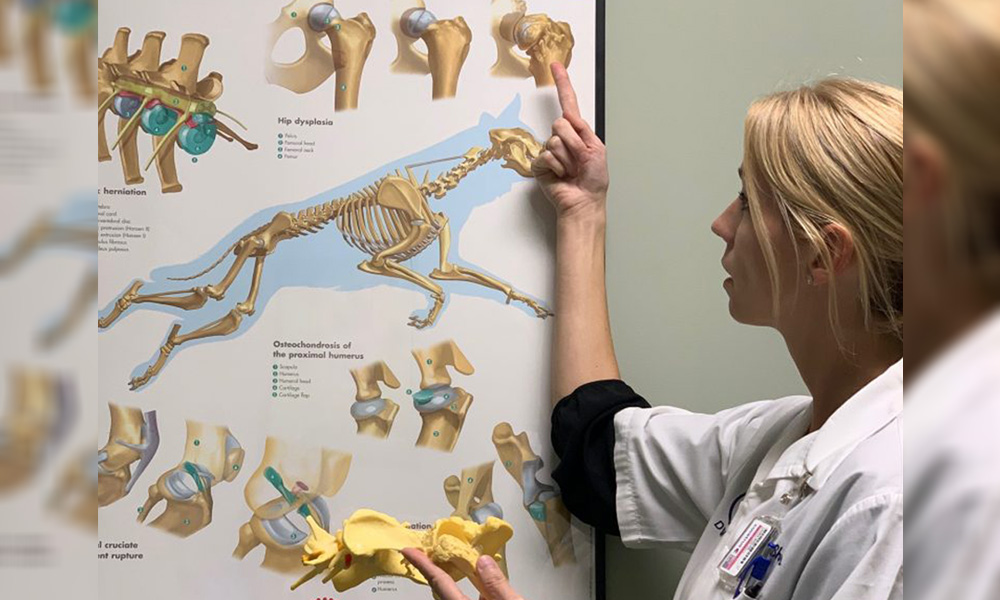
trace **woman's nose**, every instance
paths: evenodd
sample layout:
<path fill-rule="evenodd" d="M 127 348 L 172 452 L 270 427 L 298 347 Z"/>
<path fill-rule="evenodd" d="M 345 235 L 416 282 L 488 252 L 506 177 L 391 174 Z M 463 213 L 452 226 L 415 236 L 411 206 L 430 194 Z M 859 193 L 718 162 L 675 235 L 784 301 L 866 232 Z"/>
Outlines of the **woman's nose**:
<path fill-rule="evenodd" d="M 711 226 L 711 231 L 716 235 L 727 242 L 731 241 L 735 230 L 732 217 L 734 207 L 738 201 L 734 201 L 714 220 Z"/>

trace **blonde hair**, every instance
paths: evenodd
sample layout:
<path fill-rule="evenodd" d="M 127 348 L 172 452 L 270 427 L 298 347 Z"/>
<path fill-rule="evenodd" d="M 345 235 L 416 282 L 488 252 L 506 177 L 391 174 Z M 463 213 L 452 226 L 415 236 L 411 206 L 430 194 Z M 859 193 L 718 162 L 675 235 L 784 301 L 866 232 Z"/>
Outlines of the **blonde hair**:
<path fill-rule="evenodd" d="M 763 233 L 761 199 L 773 199 L 793 240 L 809 243 L 833 278 L 833 260 L 824 227 L 837 223 L 852 235 L 859 272 L 859 288 L 866 328 L 903 337 L 903 91 L 884 85 L 850 79 L 832 78 L 799 89 L 773 94 L 752 104 L 745 121 L 744 176 L 752 219 L 761 243 L 770 278 L 776 316 L 782 281 L 778 280 L 775 251 L 770 239 Z M 831 278 L 829 305 L 831 325 L 838 334 L 841 327 L 834 282 Z"/>
<path fill-rule="evenodd" d="M 904 5 L 905 56 L 904 79 L 911 93 L 906 115 L 941 144 L 950 162 L 954 200 L 948 203 L 947 219 L 954 263 L 965 269 L 994 296 L 1000 296 L 1000 4 L 994 0 L 908 0 Z"/>

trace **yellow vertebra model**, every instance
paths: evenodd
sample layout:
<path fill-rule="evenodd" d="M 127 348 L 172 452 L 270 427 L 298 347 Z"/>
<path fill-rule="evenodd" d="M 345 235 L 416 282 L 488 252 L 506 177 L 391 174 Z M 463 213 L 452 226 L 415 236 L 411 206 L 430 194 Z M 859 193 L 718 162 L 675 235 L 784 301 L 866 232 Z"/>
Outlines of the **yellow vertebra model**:
<path fill-rule="evenodd" d="M 246 141 L 218 119 L 217 115 L 227 116 L 242 127 L 240 123 L 217 108 L 215 102 L 223 92 L 223 76 L 214 71 L 199 81 L 197 74 L 210 39 L 200 34 L 184 34 L 178 57 L 160 64 L 160 56 L 165 32 L 151 32 L 146 35 L 141 50 L 128 55 L 129 28 L 120 28 L 111 47 L 106 50 L 98 62 L 98 161 L 111 161 L 111 149 L 119 148 L 126 185 L 143 183 L 138 157 L 137 136 L 139 128 L 152 136 L 154 150 L 143 171 L 155 161 L 163 193 L 180 192 L 182 187 L 178 180 L 174 158 L 174 145 L 194 156 L 201 155 L 212 147 L 217 135 L 230 142 L 237 141 L 250 151 L 258 146 Z M 108 110 L 119 116 L 117 140 L 109 151 L 103 122 Z"/>
<path fill-rule="evenodd" d="M 253 260 L 253 272 L 248 295 L 225 316 L 189 333 L 180 334 L 180 324 L 173 325 L 156 361 L 129 383 L 133 391 L 145 385 L 160 372 L 174 348 L 190 341 L 216 336 L 227 336 L 237 331 L 244 317 L 254 314 L 266 257 L 283 241 L 316 233 L 333 222 L 347 243 L 372 257 L 357 266 L 364 272 L 408 281 L 428 291 L 435 302 L 425 318 L 410 316 L 409 325 L 421 329 L 434 324 L 445 304 L 444 290 L 432 280 L 464 281 L 500 291 L 511 301 L 521 302 L 533 309 L 537 317 L 544 318 L 553 315 L 548 309 L 501 281 L 472 269 L 452 264 L 448 259 L 451 243 L 449 220 L 445 214 L 431 210 L 429 197 L 442 198 L 471 172 L 493 161 L 503 161 L 503 165 L 525 177 L 531 177 L 531 161 L 542 152 L 542 146 L 525 129 L 491 129 L 491 148 L 472 148 L 460 164 L 431 181 L 427 176 L 421 185 L 408 167 L 405 178 L 398 172 L 383 178 L 361 191 L 292 214 L 280 211 L 267 223 L 239 239 L 209 268 L 184 280 L 201 277 L 220 265 L 231 252 L 236 259 L 218 284 L 152 294 L 139 294 L 143 282 L 136 280 L 117 301 L 109 314 L 99 320 L 99 328 L 109 327 L 133 304 L 153 303 L 189 310 L 201 309 L 209 299 L 221 301 L 248 261 Z M 436 240 L 440 244 L 440 265 L 426 276 L 402 264 L 428 248 Z"/>
<path fill-rule="evenodd" d="M 331 581 L 338 592 L 344 592 L 374 577 L 387 575 L 407 578 L 419 584 L 427 585 L 427 581 L 416 568 L 406 561 L 400 551 L 407 548 L 419 548 L 456 581 L 468 577 L 478 590 L 483 590 L 476 571 L 476 563 L 481 555 L 498 556 L 513 535 L 513 529 L 508 523 L 491 516 L 482 525 L 456 517 L 438 520 L 430 530 L 416 531 L 389 516 L 370 510 L 359 510 L 344 522 L 344 528 L 333 535 L 320 527 L 312 517 L 306 518 L 313 532 L 306 542 L 303 563 L 314 568 L 292 586 L 293 590 L 325 571 L 329 571 L 323 579 L 323 583 Z"/>

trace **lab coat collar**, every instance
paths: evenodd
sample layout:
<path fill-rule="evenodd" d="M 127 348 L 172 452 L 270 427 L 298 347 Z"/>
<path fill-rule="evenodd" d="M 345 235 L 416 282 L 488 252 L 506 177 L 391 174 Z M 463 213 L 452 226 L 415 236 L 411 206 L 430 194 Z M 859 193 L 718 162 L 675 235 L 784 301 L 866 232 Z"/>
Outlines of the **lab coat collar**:
<path fill-rule="evenodd" d="M 908 440 L 921 440 L 939 430 L 941 424 L 968 410 L 968 401 L 980 401 L 991 396 L 979 392 L 985 386 L 991 386 L 996 379 L 997 367 L 1000 362 L 1000 309 L 996 309 L 972 330 L 948 348 L 925 369 L 910 385 L 907 396 L 907 420 L 906 431 Z"/>
<path fill-rule="evenodd" d="M 903 361 L 900 360 L 857 392 L 838 409 L 816 433 L 806 454 L 805 467 L 809 476 L 806 482 L 812 489 L 818 491 L 836 469 L 858 445 L 898 418 L 903 410 Z"/>

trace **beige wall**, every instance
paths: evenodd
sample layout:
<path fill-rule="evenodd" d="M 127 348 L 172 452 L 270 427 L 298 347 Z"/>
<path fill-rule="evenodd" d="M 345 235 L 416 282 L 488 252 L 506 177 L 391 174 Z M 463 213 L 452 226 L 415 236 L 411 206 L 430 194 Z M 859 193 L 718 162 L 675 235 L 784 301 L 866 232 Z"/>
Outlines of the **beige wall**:
<path fill-rule="evenodd" d="M 720 260 L 725 245 L 708 231 L 711 221 L 732 200 L 740 187 L 736 171 L 742 155 L 742 123 L 746 107 L 757 96 L 832 74 L 856 76 L 902 85 L 901 0 L 843 0 L 836 2 L 792 0 L 607 0 L 607 138 L 612 181 L 609 232 L 609 293 L 616 347 L 624 378 L 653 404 L 668 403 L 707 413 L 748 401 L 803 392 L 803 387 L 779 337 L 773 331 L 737 325 L 729 319 Z M 608 597 L 612 600 L 671 598 L 687 557 L 679 552 L 625 550 L 617 539 L 608 539 Z"/>

